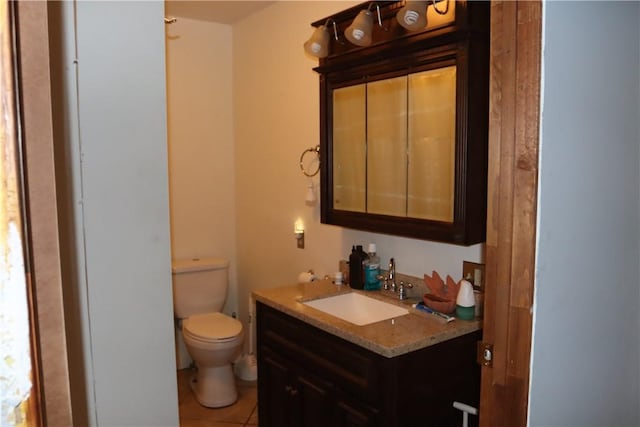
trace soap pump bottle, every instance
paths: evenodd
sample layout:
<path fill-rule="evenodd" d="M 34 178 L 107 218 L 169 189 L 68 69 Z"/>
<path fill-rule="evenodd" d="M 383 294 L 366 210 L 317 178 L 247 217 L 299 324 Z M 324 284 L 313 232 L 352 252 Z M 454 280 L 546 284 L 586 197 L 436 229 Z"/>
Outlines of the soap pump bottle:
<path fill-rule="evenodd" d="M 367 258 L 364 263 L 364 275 L 365 279 L 364 288 L 366 290 L 380 290 L 380 282 L 379 278 L 380 270 L 380 259 L 376 252 L 376 243 L 370 243 L 368 247 L 368 251 Z"/>
<path fill-rule="evenodd" d="M 363 289 L 364 284 L 364 280 L 363 262 L 366 256 L 363 250 L 361 245 L 357 245 L 352 247 L 352 251 L 349 257 L 349 273 L 350 287 L 354 289 Z"/>

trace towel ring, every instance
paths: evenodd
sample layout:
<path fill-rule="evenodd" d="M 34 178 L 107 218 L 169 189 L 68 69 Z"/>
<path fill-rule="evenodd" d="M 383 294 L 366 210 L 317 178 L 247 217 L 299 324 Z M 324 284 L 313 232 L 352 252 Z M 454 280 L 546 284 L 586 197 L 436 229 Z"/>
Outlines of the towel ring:
<path fill-rule="evenodd" d="M 315 147 L 306 149 L 302 153 L 300 157 L 299 165 L 302 172 L 305 176 L 310 177 L 317 175 L 320 169 L 320 146 L 318 145 Z M 317 167 L 313 173 L 306 171 L 303 162 L 304 158 L 307 153 L 315 153 L 317 157 L 318 161 Z"/>

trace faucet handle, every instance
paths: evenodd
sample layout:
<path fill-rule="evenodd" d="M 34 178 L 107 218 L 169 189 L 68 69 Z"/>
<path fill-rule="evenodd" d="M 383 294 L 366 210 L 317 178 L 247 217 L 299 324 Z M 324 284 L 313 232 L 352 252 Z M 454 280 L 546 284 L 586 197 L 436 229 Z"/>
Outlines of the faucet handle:
<path fill-rule="evenodd" d="M 406 288 L 410 288 L 409 289 L 413 288 L 413 284 L 409 282 L 405 283 L 404 281 L 400 281 L 398 289 L 399 294 L 399 298 L 400 300 L 404 300 L 408 298 Z"/>
<path fill-rule="evenodd" d="M 389 277 L 386 275 L 381 274 L 376 276 L 376 279 L 380 281 L 383 281 L 382 289 L 387 290 L 389 289 L 389 285 L 388 280 L 389 282 Z"/>

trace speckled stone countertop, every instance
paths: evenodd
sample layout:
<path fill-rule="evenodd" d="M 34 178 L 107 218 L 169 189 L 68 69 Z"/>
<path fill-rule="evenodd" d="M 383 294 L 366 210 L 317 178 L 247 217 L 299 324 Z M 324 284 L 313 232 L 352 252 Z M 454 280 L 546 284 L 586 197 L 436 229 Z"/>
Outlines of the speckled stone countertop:
<path fill-rule="evenodd" d="M 473 332 L 481 328 L 481 319 L 466 321 L 457 319 L 449 323 L 444 323 L 435 316 L 412 308 L 410 304 L 404 304 L 396 299 L 383 295 L 381 291 L 367 291 L 353 290 L 344 285 L 338 286 L 327 280 L 319 281 L 275 288 L 257 290 L 253 292 L 255 300 L 334 335 L 386 357 L 394 357 L 433 345 L 460 336 Z M 409 310 L 409 314 L 391 319 L 365 325 L 359 326 L 303 304 L 303 302 L 347 292 L 356 292 L 391 303 L 399 305 Z"/>

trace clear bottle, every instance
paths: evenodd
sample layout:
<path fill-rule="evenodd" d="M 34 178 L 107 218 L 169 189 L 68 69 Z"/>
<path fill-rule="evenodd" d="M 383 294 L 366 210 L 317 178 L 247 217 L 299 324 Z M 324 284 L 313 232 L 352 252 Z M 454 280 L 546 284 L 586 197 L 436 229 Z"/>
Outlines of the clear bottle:
<path fill-rule="evenodd" d="M 370 243 L 368 247 L 368 256 L 364 263 L 364 275 L 365 279 L 364 288 L 366 290 L 380 290 L 380 282 L 379 278 L 380 272 L 380 259 L 376 252 L 376 243 Z"/>

